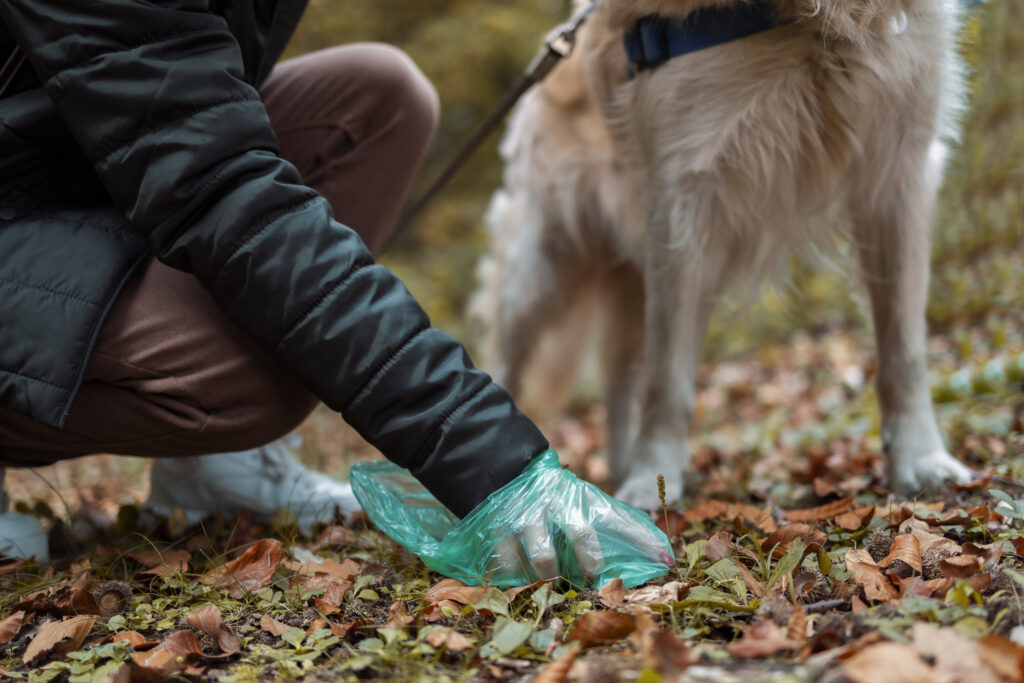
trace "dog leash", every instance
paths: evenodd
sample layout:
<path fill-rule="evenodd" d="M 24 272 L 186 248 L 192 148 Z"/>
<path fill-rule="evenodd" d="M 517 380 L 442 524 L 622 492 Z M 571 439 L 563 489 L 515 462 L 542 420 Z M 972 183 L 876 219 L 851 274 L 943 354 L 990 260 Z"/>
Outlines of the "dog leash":
<path fill-rule="evenodd" d="M 407 210 L 396 227 L 395 236 L 407 228 L 441 192 L 495 129 L 499 127 L 512 109 L 533 86 L 543 81 L 560 62 L 571 55 L 576 45 L 578 32 L 597 5 L 598 0 L 594 0 L 577 13 L 569 22 L 559 26 L 548 36 L 539 52 L 515 85 L 508 91 L 500 102 L 420 199 Z"/>

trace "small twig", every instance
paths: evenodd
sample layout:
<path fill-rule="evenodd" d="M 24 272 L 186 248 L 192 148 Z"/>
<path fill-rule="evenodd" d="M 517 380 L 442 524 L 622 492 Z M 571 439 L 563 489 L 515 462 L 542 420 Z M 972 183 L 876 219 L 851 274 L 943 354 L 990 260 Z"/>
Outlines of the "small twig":
<path fill-rule="evenodd" d="M 804 611 L 809 614 L 815 614 L 822 613 L 849 605 L 849 601 L 842 599 L 833 599 L 831 600 L 826 600 L 813 603 L 804 606 Z"/>

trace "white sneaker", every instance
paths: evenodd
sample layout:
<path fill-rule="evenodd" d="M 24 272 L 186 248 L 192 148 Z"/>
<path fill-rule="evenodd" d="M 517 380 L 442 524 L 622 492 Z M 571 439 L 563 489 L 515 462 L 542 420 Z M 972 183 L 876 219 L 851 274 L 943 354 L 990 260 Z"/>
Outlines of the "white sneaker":
<path fill-rule="evenodd" d="M 150 496 L 142 508 L 161 516 L 170 516 L 175 507 L 183 510 L 191 525 L 215 513 L 233 514 L 249 512 L 262 521 L 268 521 L 284 508 L 295 515 L 299 527 L 306 533 L 315 523 L 333 520 L 338 510 L 347 518 L 361 509 L 348 482 L 339 482 L 324 474 L 308 470 L 296 460 L 289 447 L 295 448 L 302 443 L 297 435 L 291 435 L 260 448 L 241 452 L 184 458 L 167 458 L 155 460 L 152 467 Z"/>
<path fill-rule="evenodd" d="M 37 563 L 44 564 L 49 562 L 47 535 L 37 519 L 33 516 L 9 511 L 9 499 L 3 486 L 5 469 L 0 467 L 0 555 L 16 559 L 34 558 Z"/>

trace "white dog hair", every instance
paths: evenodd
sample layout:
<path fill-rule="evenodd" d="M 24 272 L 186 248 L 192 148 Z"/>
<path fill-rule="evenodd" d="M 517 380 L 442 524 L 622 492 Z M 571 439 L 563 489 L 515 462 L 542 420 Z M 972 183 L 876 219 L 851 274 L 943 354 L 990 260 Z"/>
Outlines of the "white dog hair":
<path fill-rule="evenodd" d="M 682 56 L 628 80 L 623 35 L 643 16 L 683 17 L 700 8 L 749 0 L 602 0 L 581 33 L 577 51 L 519 105 L 501 150 L 507 163 L 504 188 L 494 196 L 488 219 L 494 248 L 480 266 L 481 286 L 470 311 L 488 327 L 488 349 L 495 378 L 531 407 L 523 392 L 528 375 L 540 380 L 538 395 L 566 397 L 590 323 L 601 319 L 611 467 L 620 498 L 647 509 L 657 507 L 656 474 L 666 475 L 669 500 L 680 499 L 688 462 L 687 441 L 695 406 L 695 374 L 712 306 L 728 284 L 757 283 L 787 261 L 789 254 L 809 256 L 836 242 L 838 225 L 854 248 L 871 303 L 879 357 L 877 385 L 890 483 L 899 493 L 914 493 L 950 480 L 967 481 L 972 473 L 946 451 L 935 420 L 926 371 L 925 311 L 929 273 L 929 225 L 948 144 L 953 140 L 965 89 L 955 43 L 959 20 L 953 0 L 773 0 L 786 23 L 763 33 Z M 843 212 L 847 222 L 830 219 Z"/>

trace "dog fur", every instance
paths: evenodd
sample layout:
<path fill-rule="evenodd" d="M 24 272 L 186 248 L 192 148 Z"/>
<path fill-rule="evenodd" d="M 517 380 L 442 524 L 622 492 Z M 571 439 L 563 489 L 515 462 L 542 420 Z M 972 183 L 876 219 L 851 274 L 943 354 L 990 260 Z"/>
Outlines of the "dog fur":
<path fill-rule="evenodd" d="M 620 498 L 644 508 L 657 508 L 656 474 L 666 475 L 669 500 L 681 498 L 688 459 L 687 441 L 695 405 L 694 379 L 712 306 L 727 289 L 760 282 L 783 266 L 791 254 L 812 258 L 844 237 L 852 246 L 871 304 L 879 358 L 877 385 L 891 486 L 905 494 L 972 476 L 944 447 L 934 415 L 926 372 L 925 310 L 929 272 L 928 228 L 948 146 L 965 93 L 955 39 L 959 22 L 953 0 L 775 0 L 778 11 L 790 21 L 770 31 L 682 56 L 628 80 L 622 37 L 643 15 L 685 16 L 698 8 L 746 0 L 602 0 L 580 34 L 578 50 L 518 106 L 501 150 L 506 161 L 505 187 L 494 195 L 488 218 L 493 251 L 480 265 L 481 285 L 471 312 L 486 325 L 493 375 L 530 409 L 527 376 L 541 379 L 534 394 L 563 397 L 572 382 L 587 329 L 600 320 L 609 429 L 609 455 Z"/>

